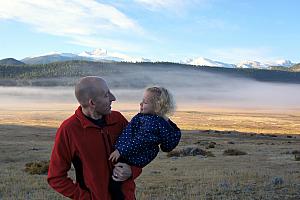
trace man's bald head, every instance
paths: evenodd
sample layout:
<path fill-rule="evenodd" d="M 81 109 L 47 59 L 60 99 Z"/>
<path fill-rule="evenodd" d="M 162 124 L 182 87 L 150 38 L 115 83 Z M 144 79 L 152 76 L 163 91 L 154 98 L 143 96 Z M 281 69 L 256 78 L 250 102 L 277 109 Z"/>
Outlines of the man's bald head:
<path fill-rule="evenodd" d="M 99 77 L 95 76 L 86 76 L 88 77 L 81 78 L 75 87 L 75 95 L 80 105 L 85 108 L 86 106 L 87 108 L 90 99 L 94 99 L 95 98 L 100 94 L 100 95 L 105 92 L 105 91 L 108 87 L 106 81 L 103 79 Z"/>

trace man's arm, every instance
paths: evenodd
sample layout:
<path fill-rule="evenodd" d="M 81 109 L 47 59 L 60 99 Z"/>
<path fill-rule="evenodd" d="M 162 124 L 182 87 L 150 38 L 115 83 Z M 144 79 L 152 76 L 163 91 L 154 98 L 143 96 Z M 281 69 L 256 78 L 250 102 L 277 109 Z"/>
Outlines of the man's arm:
<path fill-rule="evenodd" d="M 66 130 L 60 127 L 56 134 L 55 143 L 52 152 L 49 167 L 47 180 L 49 184 L 53 189 L 67 197 L 77 200 L 77 199 L 90 200 L 91 198 L 89 192 L 85 190 L 81 189 L 78 183 L 74 183 L 72 179 L 69 178 L 67 173 L 70 169 L 71 166 L 72 154 L 70 146 L 70 141 L 66 134 Z"/>

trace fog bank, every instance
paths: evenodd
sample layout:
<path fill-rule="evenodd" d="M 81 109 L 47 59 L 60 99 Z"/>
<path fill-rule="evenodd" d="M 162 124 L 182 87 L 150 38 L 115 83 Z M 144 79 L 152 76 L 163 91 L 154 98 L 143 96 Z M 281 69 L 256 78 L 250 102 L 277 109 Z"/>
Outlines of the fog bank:
<path fill-rule="evenodd" d="M 163 86 L 170 90 L 176 100 L 178 109 L 192 108 L 199 112 L 203 108 L 209 107 L 214 108 L 219 108 L 276 109 L 299 109 L 300 95 L 300 84 L 289 84 L 262 82 L 255 81 L 250 79 L 234 77 L 203 72 L 199 73 L 192 72 L 169 72 L 159 73 L 150 71 L 143 74 L 138 74 L 132 73 L 127 77 L 118 78 L 104 77 L 107 81 L 117 99 L 116 105 L 129 103 L 133 105 L 137 105 L 134 109 L 138 108 L 138 105 L 141 100 L 143 93 L 144 87 L 152 85 L 158 85 Z M 2 108 L 26 107 L 28 105 L 36 106 L 37 109 L 48 104 L 58 103 L 65 104 L 77 104 L 74 94 L 73 87 L 0 87 L 0 102 Z M 113 83 L 123 81 L 126 87 L 120 87 Z M 133 84 L 140 87 L 130 87 Z"/>

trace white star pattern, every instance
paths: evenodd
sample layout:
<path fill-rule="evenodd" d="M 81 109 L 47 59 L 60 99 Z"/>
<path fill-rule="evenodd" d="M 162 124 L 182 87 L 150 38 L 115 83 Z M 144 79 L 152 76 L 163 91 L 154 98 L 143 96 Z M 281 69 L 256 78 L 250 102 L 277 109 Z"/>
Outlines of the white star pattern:
<path fill-rule="evenodd" d="M 126 160 L 129 164 L 141 167 L 143 167 L 150 163 L 157 155 L 159 151 L 159 144 L 162 151 L 168 152 L 174 149 L 178 144 L 181 137 L 181 132 L 179 128 L 174 123 L 169 120 L 168 122 L 161 117 L 157 115 L 144 114 L 140 113 L 134 117 L 124 130 L 118 140 L 116 144 L 116 149 L 118 149 L 120 153 L 122 158 Z"/>

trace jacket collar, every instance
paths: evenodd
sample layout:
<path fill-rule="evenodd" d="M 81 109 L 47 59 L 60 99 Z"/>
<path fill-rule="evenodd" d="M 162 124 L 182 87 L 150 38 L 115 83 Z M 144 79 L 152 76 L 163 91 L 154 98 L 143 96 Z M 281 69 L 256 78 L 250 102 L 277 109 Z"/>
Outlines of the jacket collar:
<path fill-rule="evenodd" d="M 82 111 L 82 107 L 80 105 L 75 112 L 75 114 L 77 118 L 80 122 L 81 123 L 83 128 L 91 127 L 100 128 L 100 127 L 96 125 L 86 118 Z M 104 119 L 106 123 L 106 126 L 110 126 L 116 124 L 118 122 L 118 118 L 115 117 L 114 118 L 112 113 L 116 111 L 113 111 L 109 114 L 104 116 Z"/>

